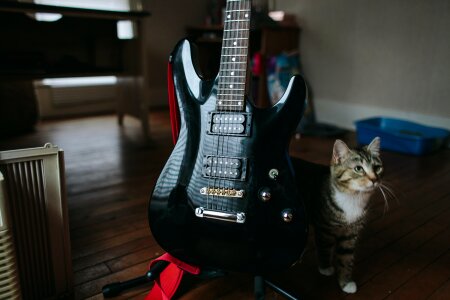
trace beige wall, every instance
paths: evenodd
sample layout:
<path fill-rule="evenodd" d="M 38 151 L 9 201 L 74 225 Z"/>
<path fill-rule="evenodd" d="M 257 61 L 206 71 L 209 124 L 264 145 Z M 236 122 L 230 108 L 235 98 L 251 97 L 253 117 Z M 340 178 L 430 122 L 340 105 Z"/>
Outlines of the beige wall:
<path fill-rule="evenodd" d="M 346 127 L 351 127 L 351 121 L 374 114 L 384 114 L 403 117 L 432 125 L 450 127 L 450 1 L 445 0 L 278 0 L 276 8 L 296 14 L 302 29 L 300 50 L 305 74 L 312 87 L 319 120 L 334 122 Z"/>
<path fill-rule="evenodd" d="M 146 86 L 146 92 L 153 106 L 167 105 L 167 64 L 170 53 L 178 41 L 186 36 L 186 26 L 191 25 L 199 25 L 203 22 L 206 15 L 206 4 L 209 0 L 188 0 L 190 1 L 178 0 L 174 1 L 168 0 L 164 1 L 158 0 L 143 0 L 144 5 L 144 9 L 151 12 L 151 16 L 145 19 L 143 23 L 144 39 L 144 48 L 145 62 L 144 71 L 147 72 L 149 79 Z"/>
<path fill-rule="evenodd" d="M 277 0 L 277 8 L 296 14 L 302 29 L 300 48 L 305 73 L 314 93 L 314 100 L 319 121 L 325 121 L 351 128 L 354 120 L 375 115 L 396 116 L 431 125 L 450 127 L 450 1 L 446 0 Z M 167 100 L 166 83 L 166 65 L 169 54 L 178 40 L 185 36 L 185 26 L 202 24 L 205 16 L 208 0 L 178 1 L 144 1 L 145 8 L 153 14 L 144 21 L 146 68 L 148 74 L 147 93 L 153 105 L 165 105 Z"/>

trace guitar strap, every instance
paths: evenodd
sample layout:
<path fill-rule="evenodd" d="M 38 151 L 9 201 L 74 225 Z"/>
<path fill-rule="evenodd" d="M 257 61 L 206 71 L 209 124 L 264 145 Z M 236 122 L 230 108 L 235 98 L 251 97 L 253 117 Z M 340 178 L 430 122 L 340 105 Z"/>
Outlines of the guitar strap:
<path fill-rule="evenodd" d="M 178 287 L 185 272 L 187 272 L 196 275 L 200 274 L 200 268 L 190 265 L 179 260 L 167 253 L 153 260 L 150 264 L 149 269 L 158 261 L 166 261 L 170 263 L 159 275 L 154 281 L 154 285 L 147 296 L 146 296 L 145 300 L 171 300 Z"/>
<path fill-rule="evenodd" d="M 157 279 L 155 279 L 154 285 L 144 300 L 170 300 L 175 293 L 185 272 L 197 275 L 200 273 L 200 268 L 183 262 L 175 258 L 166 252 L 165 254 L 153 260 L 150 264 L 149 269 L 158 261 L 166 261 L 170 263 L 160 274 Z M 176 143 L 178 137 L 180 122 L 180 117 L 175 92 L 172 69 L 172 65 L 169 61 L 168 68 L 168 91 L 170 115 L 173 142 Z"/>
<path fill-rule="evenodd" d="M 180 128 L 180 115 L 177 103 L 173 78 L 173 74 L 172 65 L 169 61 L 168 66 L 168 98 L 170 114 L 171 127 L 172 133 L 173 142 L 175 145 L 177 140 Z"/>

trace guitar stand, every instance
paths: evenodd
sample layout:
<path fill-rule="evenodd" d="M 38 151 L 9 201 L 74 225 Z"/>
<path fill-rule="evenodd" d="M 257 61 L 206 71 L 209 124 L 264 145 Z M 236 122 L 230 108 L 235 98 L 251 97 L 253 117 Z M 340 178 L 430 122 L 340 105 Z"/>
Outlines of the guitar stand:
<path fill-rule="evenodd" d="M 170 263 L 166 261 L 157 261 L 145 275 L 123 282 L 117 282 L 105 285 L 102 289 L 102 291 L 104 298 L 109 298 L 117 296 L 124 291 L 150 282 L 154 281 L 159 275 Z M 265 300 L 265 286 L 269 287 L 276 292 L 289 300 L 300 300 L 300 298 L 289 293 L 273 283 L 265 279 L 261 276 L 255 276 L 254 281 L 254 290 L 255 300 Z M 224 276 L 225 272 L 214 270 L 208 270 L 206 271 L 202 271 L 198 276 L 209 279 Z"/>

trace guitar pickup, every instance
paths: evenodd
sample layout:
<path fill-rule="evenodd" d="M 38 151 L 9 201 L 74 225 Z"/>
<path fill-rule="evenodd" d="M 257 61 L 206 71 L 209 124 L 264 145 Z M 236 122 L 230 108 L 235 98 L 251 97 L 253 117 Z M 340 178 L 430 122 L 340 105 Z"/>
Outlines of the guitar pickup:
<path fill-rule="evenodd" d="M 216 156 L 208 155 L 210 156 L 205 156 L 203 166 L 203 176 L 209 178 L 218 178 L 234 180 L 238 180 L 242 181 L 246 179 L 247 160 L 244 158 L 229 157 L 221 156 Z"/>
<path fill-rule="evenodd" d="M 209 112 L 208 117 L 208 134 L 217 135 L 247 136 L 251 135 L 250 134 L 251 124 L 251 113 L 231 112 Z"/>

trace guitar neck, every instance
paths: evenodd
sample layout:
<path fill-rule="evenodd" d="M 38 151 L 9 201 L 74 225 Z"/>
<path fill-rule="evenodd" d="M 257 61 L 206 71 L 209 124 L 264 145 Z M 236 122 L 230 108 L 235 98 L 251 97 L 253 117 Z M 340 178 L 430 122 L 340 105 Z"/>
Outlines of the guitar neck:
<path fill-rule="evenodd" d="M 227 0 L 224 22 L 224 27 L 221 56 L 219 74 L 219 83 L 216 106 L 217 110 L 224 111 L 245 111 L 245 91 L 249 40 L 251 8 L 251 0 Z"/>

